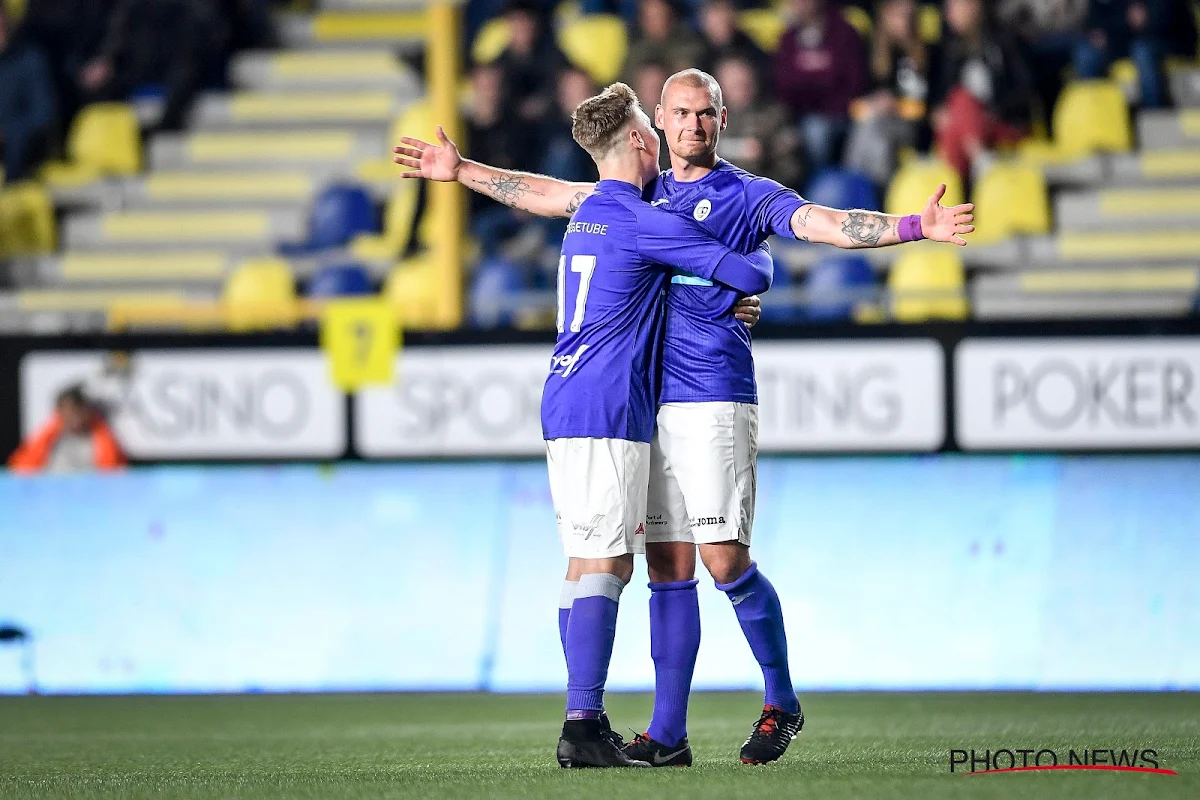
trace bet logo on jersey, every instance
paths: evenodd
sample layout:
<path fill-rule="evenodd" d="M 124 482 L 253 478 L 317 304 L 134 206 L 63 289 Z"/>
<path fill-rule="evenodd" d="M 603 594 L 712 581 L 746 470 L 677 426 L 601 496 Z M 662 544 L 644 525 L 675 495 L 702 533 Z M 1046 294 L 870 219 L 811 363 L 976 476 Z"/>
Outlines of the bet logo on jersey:
<path fill-rule="evenodd" d="M 711 202 L 707 199 L 702 199 L 695 208 L 693 214 L 694 218 L 698 221 L 704 221 L 710 214 L 712 209 Z"/>

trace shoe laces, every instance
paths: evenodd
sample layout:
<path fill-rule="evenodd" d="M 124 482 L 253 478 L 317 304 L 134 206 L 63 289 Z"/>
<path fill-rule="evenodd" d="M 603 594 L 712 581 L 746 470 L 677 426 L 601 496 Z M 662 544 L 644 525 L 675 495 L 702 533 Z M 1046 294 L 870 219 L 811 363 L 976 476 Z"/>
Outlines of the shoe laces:
<path fill-rule="evenodd" d="M 773 736 L 778 731 L 779 717 L 783 712 L 781 709 L 775 706 L 768 705 L 764 707 L 763 712 L 755 726 L 755 731 L 761 735 L 767 737 Z"/>

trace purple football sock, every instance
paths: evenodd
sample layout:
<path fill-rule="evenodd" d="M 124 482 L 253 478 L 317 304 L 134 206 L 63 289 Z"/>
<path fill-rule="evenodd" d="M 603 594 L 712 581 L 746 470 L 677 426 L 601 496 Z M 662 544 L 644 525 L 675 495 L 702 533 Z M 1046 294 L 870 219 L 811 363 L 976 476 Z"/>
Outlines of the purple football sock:
<path fill-rule="evenodd" d="M 620 595 L 625 584 L 613 574 L 584 574 L 579 580 L 567 627 L 566 640 L 566 656 L 568 671 L 567 702 L 567 719 L 597 718 L 603 709 L 603 695 L 614 642 Z"/>
<path fill-rule="evenodd" d="M 651 583 L 650 616 L 651 652 L 655 667 L 655 691 L 653 716 L 647 733 L 653 740 L 672 747 L 687 737 L 686 721 L 691 684 L 700 644 L 701 634 L 697 587 L 697 580 L 666 583 Z"/>
<path fill-rule="evenodd" d="M 758 570 L 755 562 L 751 562 L 750 568 L 739 578 L 728 584 L 715 585 L 729 596 L 741 627 L 755 657 L 762 669 L 765 685 L 765 704 L 777 706 L 789 713 L 796 713 L 800 707 L 789 674 L 786 637 L 780 601 L 774 587 Z"/>
<path fill-rule="evenodd" d="M 579 581 L 564 580 L 560 596 L 558 619 L 560 638 L 564 655 L 566 657 L 566 641 L 568 623 L 571 609 Z"/>

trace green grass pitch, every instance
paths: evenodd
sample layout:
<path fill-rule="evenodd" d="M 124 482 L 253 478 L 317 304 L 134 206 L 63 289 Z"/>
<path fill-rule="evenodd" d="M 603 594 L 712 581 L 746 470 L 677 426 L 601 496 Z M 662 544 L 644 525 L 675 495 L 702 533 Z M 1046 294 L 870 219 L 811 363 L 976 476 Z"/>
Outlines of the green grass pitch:
<path fill-rule="evenodd" d="M 735 754 L 757 714 L 759 696 L 743 693 L 701 693 L 693 698 L 690 733 L 698 764 L 691 769 L 563 771 L 552 758 L 563 706 L 560 696 L 425 695 L 261 695 L 257 696 L 0 698 L 0 798 L 438 798 L 557 798 L 584 799 L 875 798 L 1200 798 L 1200 700 L 1194 694 L 855 693 L 813 694 L 803 697 L 808 723 L 783 761 L 763 768 L 738 764 Z M 1178 771 L 1178 776 L 1090 772 L 1024 773 L 966 776 L 948 774 L 950 748 L 1156 748 L 1162 767 Z M 644 727 L 652 704 L 645 694 L 612 694 L 608 705 L 615 726 Z"/>

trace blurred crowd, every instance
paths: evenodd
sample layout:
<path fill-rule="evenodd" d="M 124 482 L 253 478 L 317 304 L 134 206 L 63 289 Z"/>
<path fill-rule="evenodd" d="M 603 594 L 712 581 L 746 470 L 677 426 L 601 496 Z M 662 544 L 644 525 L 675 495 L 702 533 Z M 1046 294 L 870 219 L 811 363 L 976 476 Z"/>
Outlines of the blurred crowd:
<path fill-rule="evenodd" d="M 967 179 L 974 159 L 1028 136 L 1037 124 L 1050 134 L 1051 111 L 1066 79 L 1105 77 L 1114 61 L 1128 58 L 1136 66 L 1141 107 L 1156 107 L 1169 102 L 1164 65 L 1171 55 L 1194 60 L 1198 43 L 1192 0 L 942 0 L 940 37 L 927 36 L 921 25 L 922 4 L 915 0 L 874 1 L 790 0 L 785 9 L 787 27 L 773 52 L 766 52 L 739 26 L 739 13 L 758 4 L 733 0 L 583 0 L 583 13 L 619 13 L 628 25 L 630 46 L 621 76 L 652 111 L 666 78 L 677 70 L 697 66 L 715 75 L 723 89 L 730 122 L 720 141 L 719 154 L 745 168 L 797 188 L 822 169 L 843 164 L 885 187 L 905 150 L 935 150 Z M 490 18 L 499 15 L 506 21 L 512 38 L 498 60 L 472 67 L 473 104 L 467 124 L 471 156 L 502 167 L 536 170 L 570 180 L 593 180 L 592 166 L 570 139 L 569 115 L 578 102 L 598 89 L 587 74 L 572 66 L 550 36 L 555 3 L 551 0 L 471 0 L 467 8 L 467 41 Z M 482 197 L 475 197 L 475 232 L 488 256 L 512 233 L 529 229 L 520 215 Z M 846 18 L 855 13 L 871 19 L 870 34 L 862 35 Z M 551 241 L 558 231 L 539 222 Z"/>
<path fill-rule="evenodd" d="M 28 0 L 22 20 L 12 20 L 0 1 L 0 152 L 8 181 L 29 176 L 46 157 L 60 149 L 71 120 L 82 106 L 98 100 L 154 99 L 160 109 L 152 128 L 175 131 L 184 125 L 189 108 L 200 89 L 222 87 L 229 56 L 239 48 L 270 44 L 269 0 Z"/>

